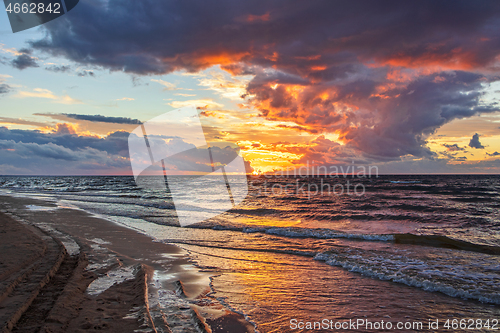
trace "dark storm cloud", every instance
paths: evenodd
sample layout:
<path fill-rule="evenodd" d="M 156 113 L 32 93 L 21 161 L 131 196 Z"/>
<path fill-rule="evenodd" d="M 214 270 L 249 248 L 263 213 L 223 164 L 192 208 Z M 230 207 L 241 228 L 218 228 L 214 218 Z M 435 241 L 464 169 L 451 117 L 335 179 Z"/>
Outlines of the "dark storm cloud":
<path fill-rule="evenodd" d="M 106 152 L 91 148 L 84 148 L 73 150 L 51 143 L 42 144 L 34 143 L 15 142 L 14 140 L 4 140 L 0 139 L 0 174 L 49 175 L 65 175 L 100 174 L 125 174 L 130 172 L 130 164 L 128 159 L 106 153 Z"/>
<path fill-rule="evenodd" d="M 42 133 L 38 131 L 18 130 L 10 130 L 5 127 L 0 127 L 0 174 L 44 174 L 48 175 L 79 174 L 88 174 L 131 173 L 128 148 L 129 132 L 115 132 L 104 138 L 99 138 L 70 134 L 66 126 L 59 126 L 57 133 Z M 166 160 L 166 166 L 174 166 L 174 170 L 212 172 L 211 161 L 206 149 L 193 147 L 180 139 L 173 137 L 161 136 L 163 137 L 152 137 L 150 143 L 156 139 L 165 144 L 164 138 L 174 138 L 169 143 L 180 145 L 186 150 Z M 219 165 L 225 165 L 235 159 L 240 148 L 222 147 L 212 147 L 212 159 Z M 249 172 L 254 171 L 245 160 L 245 166 Z M 205 160 L 199 158 L 206 156 Z"/>
<path fill-rule="evenodd" d="M 43 133 L 38 131 L 18 130 L 10 130 L 5 127 L 0 127 L 0 140 L 23 144 L 30 144 L 45 145 L 52 144 L 62 148 L 68 149 L 72 151 L 76 151 L 89 148 L 105 152 L 110 154 L 128 157 L 128 137 L 129 133 L 125 132 L 115 132 L 104 138 L 100 138 L 85 136 L 79 136 L 68 132 L 63 129 L 56 133 Z"/>
<path fill-rule="evenodd" d="M 242 2 L 229 0 L 213 2 L 165 1 L 125 1 L 112 0 L 80 2 L 78 14 L 67 15 L 44 25 L 48 32 L 47 38 L 32 42 L 32 46 L 76 61 L 139 74 L 165 73 L 177 69 L 197 70 L 220 62 L 224 55 L 229 62 L 241 62 L 268 67 L 275 65 L 291 74 L 303 76 L 312 74 L 309 66 L 320 65 L 328 67 L 359 63 L 359 60 L 370 60 L 407 62 L 411 60 L 426 62 L 438 61 L 479 65 L 486 65 L 492 62 L 498 54 L 500 43 L 498 31 L 500 3 L 496 1 L 471 2 L 467 1 L 352 1 L 320 1 L 308 2 L 283 0 Z M 251 18 L 267 14 L 266 19 L 256 20 Z M 349 65 L 342 70 L 349 71 Z"/>
<path fill-rule="evenodd" d="M 485 147 L 480 143 L 479 138 L 479 134 L 477 133 L 475 134 L 474 134 L 469 143 L 468 146 L 472 148 L 480 149 L 484 149 Z"/>
<path fill-rule="evenodd" d="M 61 125 L 56 133 L 42 133 L 38 131 L 18 130 L 10 130 L 5 127 L 0 127 L 0 174 L 56 175 L 71 174 L 89 174 L 130 173 L 130 163 L 128 159 L 128 132 L 115 132 L 102 139 L 94 137 L 80 136 L 70 133 Z"/>
<path fill-rule="evenodd" d="M 36 58 L 31 56 L 32 52 L 32 50 L 28 49 L 23 49 L 19 50 L 20 54 L 15 58 L 11 61 L 11 65 L 15 68 L 21 70 L 32 67 L 39 67 L 38 63 Z"/>
<path fill-rule="evenodd" d="M 85 120 L 95 122 L 115 123 L 122 124 L 142 124 L 141 120 L 123 117 L 112 117 L 100 115 L 90 115 L 70 114 L 62 114 L 70 118 L 78 120 Z"/>
<path fill-rule="evenodd" d="M 75 161 L 85 157 L 81 155 L 78 151 L 73 151 L 67 148 L 62 147 L 52 143 L 43 144 L 31 143 L 16 142 L 12 140 L 0 140 L 0 149 L 9 149 L 13 151 L 16 151 L 24 156 L 33 158 L 37 156 L 48 158 L 66 160 L 71 161 Z"/>
<path fill-rule="evenodd" d="M 408 154 L 421 157 L 430 157 L 435 155 L 425 145 L 425 138 L 438 128 L 454 119 L 472 116 L 481 113 L 490 113 L 500 110 L 495 107 L 482 105 L 480 99 L 482 95 L 480 91 L 484 80 L 482 75 L 463 72 L 456 72 L 452 73 L 443 73 L 421 77 L 404 88 L 394 92 L 395 97 L 387 99 L 368 98 L 368 110 L 378 110 L 377 114 L 382 120 L 374 124 L 363 119 L 355 120 L 357 128 L 345 128 L 345 137 L 350 145 L 358 148 L 367 153 L 389 157 L 403 156 Z"/>
<path fill-rule="evenodd" d="M 267 87 L 254 92 L 261 102 L 270 107 L 262 113 L 266 118 L 289 121 L 294 121 L 299 125 L 309 128 L 324 129 L 331 132 L 338 131 L 348 147 L 355 148 L 371 157 L 386 158 L 398 158 L 399 156 L 410 155 L 421 157 L 432 157 L 436 155 L 426 147 L 426 137 L 431 134 L 438 128 L 454 119 L 468 117 L 481 113 L 488 113 L 499 111 L 498 107 L 481 104 L 482 86 L 486 79 L 483 75 L 457 71 L 421 76 L 404 87 L 388 90 L 380 97 L 371 95 L 377 85 L 370 80 L 358 81 L 336 87 L 336 94 L 327 100 L 308 97 L 319 95 L 323 88 L 315 86 L 307 88 L 300 98 L 296 98 L 284 89 Z M 336 101 L 357 106 L 357 110 L 335 106 Z"/>
<path fill-rule="evenodd" d="M 255 75 L 245 94 L 267 120 L 296 122 L 297 129 L 306 129 L 311 133 L 338 132 L 346 147 L 332 147 L 331 154 L 342 154 L 342 149 L 352 149 L 378 160 L 396 159 L 405 155 L 434 158 L 435 154 L 426 147 L 426 138 L 441 126 L 453 120 L 498 110 L 494 104 L 485 105 L 480 102 L 481 93 L 489 82 L 495 81 L 495 60 L 500 54 L 500 1 L 314 1 L 310 2 L 289 0 L 240 2 L 231 0 L 207 2 L 145 0 L 141 1 L 93 0 L 79 3 L 78 14 L 66 15 L 43 26 L 47 31 L 46 38 L 31 42 L 32 47 L 54 55 L 63 56 L 82 65 L 100 66 L 113 71 L 124 71 L 136 75 L 163 74 L 182 69 L 196 71 L 218 64 L 230 73 Z"/>

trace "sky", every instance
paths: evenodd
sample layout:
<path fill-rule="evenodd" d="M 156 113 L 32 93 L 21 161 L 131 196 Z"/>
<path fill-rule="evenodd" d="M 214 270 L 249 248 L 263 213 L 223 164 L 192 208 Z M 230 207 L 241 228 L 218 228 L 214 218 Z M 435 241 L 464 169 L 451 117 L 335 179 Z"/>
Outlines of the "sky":
<path fill-rule="evenodd" d="M 128 146 L 129 134 L 146 121 L 187 105 L 197 107 L 207 142 L 224 141 L 238 145 L 249 173 L 263 173 L 317 166 L 329 167 L 347 165 L 376 166 L 381 174 L 451 174 L 500 173 L 500 4 L 496 1 L 225 1 L 152 1 L 83 0 L 69 13 L 40 26 L 13 34 L 6 13 L 0 13 L 0 175 L 132 175 Z"/>

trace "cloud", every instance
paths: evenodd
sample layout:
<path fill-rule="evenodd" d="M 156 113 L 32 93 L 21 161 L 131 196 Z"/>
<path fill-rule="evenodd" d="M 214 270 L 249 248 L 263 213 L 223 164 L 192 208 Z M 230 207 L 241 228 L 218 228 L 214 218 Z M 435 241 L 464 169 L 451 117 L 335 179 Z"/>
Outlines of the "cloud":
<path fill-rule="evenodd" d="M 159 79 L 151 79 L 152 82 L 155 82 L 160 84 L 166 88 L 162 89 L 166 91 L 169 90 L 176 90 L 179 88 L 176 88 L 175 84 Z"/>
<path fill-rule="evenodd" d="M 431 159 L 438 157 L 427 146 L 427 138 L 440 127 L 454 120 L 497 111 L 499 106 L 484 103 L 481 97 L 489 83 L 498 81 L 499 38 L 500 24 L 500 2 L 438 2 L 434 1 L 408 2 L 389 1 L 381 3 L 370 1 L 343 2 L 331 1 L 305 2 L 291 7 L 287 1 L 256 1 L 250 4 L 226 0 L 194 6 L 185 2 L 98 0 L 79 4 L 79 15 L 66 15 L 43 26 L 47 33 L 46 37 L 30 42 L 31 46 L 43 52 L 64 57 L 81 65 L 93 66 L 140 75 L 161 75 L 181 70 L 191 73 L 216 65 L 234 76 L 250 75 L 250 81 L 241 77 L 232 82 L 217 76 L 200 79 L 205 86 L 221 94 L 226 90 L 234 100 L 244 95 L 246 106 L 260 111 L 261 117 L 269 122 L 283 122 L 310 133 L 336 133 L 344 144 L 341 148 L 332 143 L 330 154 L 356 153 L 358 157 L 383 161 L 400 159 L 406 156 Z M 198 106 L 221 107 L 211 100 L 174 101 L 169 104 L 176 107 L 194 104 Z M 158 79 L 152 79 L 169 90 L 176 89 L 174 84 Z M 122 31 L 133 31 L 124 38 Z"/>
<path fill-rule="evenodd" d="M 106 136 L 110 133 L 115 132 L 121 132 L 119 131 L 129 132 L 133 131 L 139 124 L 118 123 L 108 122 L 103 122 L 87 120 L 77 119 L 71 118 L 64 114 L 56 113 L 34 113 L 33 116 L 37 116 L 46 117 L 54 120 L 48 127 L 47 124 L 37 127 L 42 128 L 46 131 L 50 131 L 54 126 L 55 122 L 60 123 L 65 123 L 72 124 L 76 127 L 77 132 L 86 135 L 98 135 L 102 137 Z M 93 118 L 90 119 L 94 120 Z"/>
<path fill-rule="evenodd" d="M 454 144 L 452 145 L 448 144 L 444 143 L 446 144 L 442 144 L 442 146 L 446 147 L 448 151 L 464 151 L 465 149 L 466 148 L 460 147 L 459 148 L 458 144 Z"/>
<path fill-rule="evenodd" d="M 89 148 L 104 151 L 110 154 L 128 157 L 128 132 L 121 131 L 112 133 L 103 138 L 87 136 L 81 136 L 73 134 L 74 130 L 66 124 L 58 124 L 57 131 L 50 133 L 44 133 L 39 131 L 19 130 L 10 130 L 5 127 L 0 127 L 0 140 L 10 141 L 11 140 L 17 143 L 35 143 L 41 145 L 52 143 L 52 144 L 73 150 Z"/>
<path fill-rule="evenodd" d="M 499 153 L 495 151 L 494 153 L 487 153 L 487 155 L 492 156 L 499 156 L 500 154 L 500 153 Z"/>
<path fill-rule="evenodd" d="M 12 140 L 0 140 L 0 149 L 8 149 L 20 152 L 24 156 L 29 157 L 33 157 L 37 156 L 55 159 L 59 159 L 71 161 L 76 161 L 84 157 L 83 154 L 79 154 L 79 152 L 74 152 L 70 149 L 59 146 L 52 143 L 43 144 L 29 143 L 16 142 Z"/>
<path fill-rule="evenodd" d="M 180 174 L 205 173 L 211 173 L 215 170 L 219 170 L 222 167 L 226 167 L 226 172 L 230 173 L 234 172 L 237 173 L 246 172 L 243 170 L 239 170 L 227 165 L 237 157 L 240 149 L 232 144 L 219 142 L 218 145 L 211 145 L 210 152 L 207 147 L 197 147 L 192 144 L 188 143 L 177 137 L 169 138 L 164 136 L 152 135 L 148 135 L 148 142 L 155 155 L 160 156 L 169 156 L 163 160 L 167 174 Z M 150 163 L 149 157 L 144 157 L 140 154 L 136 155 L 132 154 L 132 158 L 136 164 L 144 164 L 146 165 Z M 249 166 L 247 162 L 246 169 L 254 171 Z"/>
<path fill-rule="evenodd" d="M 176 93 L 173 95 L 187 97 L 191 97 L 196 96 L 196 94 L 192 94 L 180 93 Z"/>
<path fill-rule="evenodd" d="M 24 49 L 20 50 L 19 49 L 19 54 L 11 61 L 11 65 L 15 68 L 22 70 L 27 68 L 34 67 L 34 68 L 39 67 L 38 63 L 37 62 L 37 58 L 31 56 L 32 50 Z"/>
<path fill-rule="evenodd" d="M 129 118 L 123 117 L 112 117 L 100 115 L 91 115 L 69 114 L 62 114 L 69 118 L 79 120 L 85 120 L 95 122 L 115 123 L 120 124 L 142 124 L 141 120 Z"/>
<path fill-rule="evenodd" d="M 79 72 L 76 74 L 80 77 L 84 77 L 87 76 L 94 77 L 95 75 L 93 71 L 89 70 L 84 70 Z"/>
<path fill-rule="evenodd" d="M 168 169 L 169 165 L 173 170 L 190 171 L 209 173 L 213 171 L 211 162 L 212 160 L 216 170 L 217 170 L 233 161 L 238 155 L 239 149 L 234 149 L 230 147 L 223 148 L 219 147 L 211 147 L 210 152 L 205 148 L 196 148 L 188 150 L 174 156 L 165 159 L 165 164 Z M 238 170 L 231 170 L 228 168 L 225 172 L 233 172 Z M 239 170 L 240 173 L 243 170 Z"/>
<path fill-rule="evenodd" d="M 199 99 L 195 100 L 179 101 L 174 101 L 168 104 L 175 108 L 179 108 L 189 106 L 195 106 L 201 108 L 218 108 L 223 107 L 223 105 L 214 101 L 211 99 Z"/>
<path fill-rule="evenodd" d="M 130 174 L 130 166 L 128 159 L 91 148 L 82 148 L 77 150 L 73 150 L 51 143 L 44 144 L 17 142 L 10 140 L 0 140 L 0 169 L 1 174 L 48 175 L 75 175 L 98 174 Z"/>
<path fill-rule="evenodd" d="M 55 125 L 55 129 L 53 129 L 53 134 L 60 135 L 65 135 L 69 134 L 72 135 L 76 135 L 77 133 L 77 127 L 72 124 L 63 123 L 59 123 Z"/>
<path fill-rule="evenodd" d="M 34 88 L 32 92 L 26 91 L 20 91 L 13 97 L 20 98 L 39 98 L 50 99 L 54 101 L 54 103 L 65 104 L 82 104 L 82 101 L 74 99 L 67 95 L 59 96 L 56 95 L 49 90 L 40 88 Z"/>
<path fill-rule="evenodd" d="M 33 92 L 22 91 L 18 93 L 17 97 L 23 98 L 26 97 L 45 98 L 50 99 L 57 99 L 57 97 L 49 90 L 40 88 L 37 88 L 33 89 Z"/>
<path fill-rule="evenodd" d="M 319 131 L 315 129 L 308 128 L 303 126 L 293 125 L 280 124 L 276 126 L 279 128 L 295 129 L 294 130 L 307 132 L 313 134 L 317 134 Z"/>
<path fill-rule="evenodd" d="M 73 70 L 71 66 L 67 65 L 53 65 L 53 64 L 46 67 L 44 69 L 55 73 L 67 73 Z M 91 77 L 95 77 L 95 75 L 94 71 L 90 70 L 78 70 L 75 72 L 77 76 L 82 77 L 90 76 Z"/>
<path fill-rule="evenodd" d="M 51 71 L 57 73 L 65 73 L 70 71 L 71 70 L 71 66 L 64 65 L 58 66 L 60 65 L 50 65 L 45 68 L 46 70 Z"/>
<path fill-rule="evenodd" d="M 73 133 L 72 127 L 66 124 L 58 124 L 57 131 L 52 133 L 43 133 L 38 131 L 16 130 L 10 130 L 4 127 L 0 127 L 0 157 L 1 173 L 5 175 L 8 169 L 10 173 L 39 175 L 90 174 L 130 174 L 130 164 L 128 158 L 128 132 L 114 132 L 103 138 L 82 136 Z"/>
<path fill-rule="evenodd" d="M 421 76 L 403 86 L 386 90 L 381 94 L 381 89 L 385 89 L 386 82 L 377 82 L 368 79 L 342 83 L 327 87 L 319 85 L 309 86 L 282 86 L 258 85 L 248 90 L 254 94 L 253 103 L 262 111 L 262 116 L 269 120 L 293 122 L 302 127 L 315 129 L 324 132 L 336 132 L 340 134 L 340 139 L 348 147 L 357 149 L 363 154 L 382 159 L 389 158 L 398 158 L 405 155 L 433 158 L 435 154 L 426 147 L 426 138 L 441 126 L 453 120 L 476 115 L 482 113 L 492 113 L 498 110 L 496 106 L 484 105 L 481 101 L 483 85 L 487 79 L 484 75 L 457 71 Z"/>
<path fill-rule="evenodd" d="M 394 161 L 378 165 L 379 170 L 379 174 L 424 174 L 428 173 L 439 174 L 472 174 L 476 173 L 483 174 L 500 174 L 500 159 L 493 160 L 473 161 L 462 161 L 458 163 L 450 164 L 448 159 L 435 159 L 431 160 L 427 159 Z"/>
<path fill-rule="evenodd" d="M 9 54 L 14 55 L 21 55 L 22 53 L 18 51 L 14 48 L 9 48 L 5 47 L 5 44 L 0 43 L 0 52 Z"/>
<path fill-rule="evenodd" d="M 383 4 L 377 4 L 367 0 L 354 3 L 330 2 L 317 2 L 290 6 L 284 1 L 258 1 L 250 5 L 225 0 L 214 4 L 204 4 L 194 7 L 189 4 L 154 1 L 124 3 L 116 0 L 79 4 L 79 15 L 66 16 L 44 25 L 48 33 L 46 38 L 31 42 L 32 46 L 51 53 L 65 56 L 71 60 L 138 74 L 162 74 L 181 69 L 195 71 L 217 64 L 225 65 L 239 62 L 268 66 L 274 63 L 279 68 L 312 77 L 333 75 L 339 66 L 373 60 L 379 63 L 413 68 L 417 66 L 438 65 L 453 69 L 462 69 L 474 66 L 485 66 L 493 62 L 498 54 L 496 30 L 499 5 L 494 1 L 482 3 L 461 3 L 451 6 L 446 2 L 399 3 L 390 1 Z M 121 31 L 135 31 L 124 39 Z M 175 22 L 163 19 L 173 15 L 178 18 Z M 442 18 L 443 10 L 455 20 Z M 167 36 L 159 42 L 157 36 Z M 111 15 L 118 11 L 123 15 Z"/>
<path fill-rule="evenodd" d="M 120 101 L 132 101 L 136 100 L 134 98 L 124 97 L 123 98 L 117 99 L 115 100 Z"/>
<path fill-rule="evenodd" d="M 145 86 L 149 86 L 149 82 L 145 83 L 143 82 L 141 78 L 135 75 L 133 75 L 131 76 L 132 84 L 134 87 L 145 85 Z"/>
<path fill-rule="evenodd" d="M 43 133 L 38 131 L 18 130 L 10 130 L 5 127 L 0 127 L 0 174 L 54 175 L 119 174 L 131 175 L 128 145 L 129 133 L 121 131 L 112 133 L 103 138 L 83 136 L 74 133 L 74 129 L 68 124 L 58 124 L 57 131 L 50 133 Z M 152 135 L 147 138 L 152 146 L 158 145 L 164 148 L 169 147 L 184 151 L 165 161 L 168 170 L 172 170 L 212 172 L 210 158 L 203 159 L 202 157 L 209 157 L 206 148 L 197 148 L 177 137 L 173 137 Z M 239 149 L 215 146 L 211 148 L 214 161 L 223 165 L 234 160 Z M 246 163 L 247 168 L 251 170 L 250 166 Z"/>
<path fill-rule="evenodd" d="M 201 111 L 199 114 L 200 117 L 211 117 L 220 119 L 224 119 L 226 118 L 225 115 L 220 112 L 213 111 L 209 110 L 203 110 L 205 111 Z"/>
<path fill-rule="evenodd" d="M 241 96 L 246 94 L 246 88 L 251 78 L 241 79 L 243 78 L 230 77 L 227 73 L 223 73 L 211 71 L 206 75 L 201 76 L 199 80 L 199 84 L 208 88 L 216 92 L 221 96 L 230 99 L 234 100 L 241 101 Z"/>
<path fill-rule="evenodd" d="M 32 121 L 19 118 L 1 117 L 0 118 L 0 123 L 5 124 L 18 124 L 34 126 L 39 127 L 43 127 L 47 126 L 47 123 L 43 122 Z"/>
<path fill-rule="evenodd" d="M 13 76 L 8 75 L 4 75 L 0 74 L 0 95 L 9 93 L 11 90 L 12 88 L 7 84 L 3 82 L 5 82 L 7 78 L 11 78 Z"/>
<path fill-rule="evenodd" d="M 479 138 L 479 134 L 477 133 L 475 134 L 474 134 L 469 143 L 468 146 L 472 148 L 479 149 L 484 149 L 485 147 L 480 143 Z"/>
<path fill-rule="evenodd" d="M 11 91 L 11 89 L 9 85 L 5 84 L 0 84 L 0 95 L 3 94 L 5 94 Z"/>

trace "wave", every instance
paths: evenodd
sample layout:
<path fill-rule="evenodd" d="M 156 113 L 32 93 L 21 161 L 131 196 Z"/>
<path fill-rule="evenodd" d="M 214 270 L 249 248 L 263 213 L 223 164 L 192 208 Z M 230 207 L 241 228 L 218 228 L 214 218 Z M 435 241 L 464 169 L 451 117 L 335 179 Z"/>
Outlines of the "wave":
<path fill-rule="evenodd" d="M 443 235 L 420 235 L 408 233 L 402 234 L 374 234 L 348 233 L 330 229 L 325 229 L 319 228 L 315 229 L 291 227 L 276 227 L 258 226 L 252 227 L 228 224 L 226 225 L 200 224 L 189 227 L 200 229 L 225 230 L 242 232 L 247 233 L 261 233 L 291 238 L 339 239 L 345 239 L 365 241 L 391 242 L 399 244 L 403 244 L 416 245 L 437 248 L 443 248 L 467 251 L 492 255 L 500 255 L 500 247 L 491 245 L 479 244 L 461 240 L 454 239 Z"/>
<path fill-rule="evenodd" d="M 408 233 L 404 234 L 394 234 L 394 242 L 400 244 L 410 244 L 452 249 L 468 251 L 481 253 L 495 255 L 500 255 L 500 247 L 473 243 L 461 240 L 454 239 L 441 235 L 418 235 Z"/>
<path fill-rule="evenodd" d="M 345 233 L 328 229 L 283 228 L 273 227 L 269 228 L 246 228 L 242 232 L 265 232 L 263 233 L 289 237 L 331 239 L 340 238 L 356 240 L 392 242 L 399 244 L 407 244 L 439 248 L 444 248 L 467 251 L 495 255 L 500 255 L 500 247 L 491 245 L 478 244 L 461 240 L 454 239 L 443 235 L 419 235 L 407 233 L 403 234 L 371 234 Z"/>
<path fill-rule="evenodd" d="M 495 259 L 489 261 L 483 257 L 460 256 L 457 252 L 447 257 L 432 255 L 412 258 L 400 253 L 390 253 L 379 251 L 370 251 L 359 249 L 338 249 L 317 254 L 313 259 L 321 261 L 333 266 L 339 266 L 349 271 L 359 273 L 367 277 L 399 283 L 433 292 L 440 292 L 449 296 L 475 300 L 485 303 L 500 304 L 500 286 L 498 282 L 500 276 L 500 267 Z"/>
<path fill-rule="evenodd" d="M 329 239 L 343 238 L 346 239 L 369 240 L 378 241 L 394 241 L 394 235 L 390 234 L 370 234 L 346 233 L 330 229 L 311 229 L 307 228 L 285 227 L 251 226 L 253 227 L 230 224 L 224 224 L 226 225 L 216 224 L 204 224 L 192 225 L 188 228 L 221 230 L 236 231 L 246 233 L 261 233 L 292 238 L 306 238 Z"/>
<path fill-rule="evenodd" d="M 316 229 L 294 228 L 286 228 L 272 227 L 266 229 L 265 233 L 275 235 L 290 237 L 310 238 L 329 239 L 341 238 L 350 239 L 364 240 L 375 241 L 392 241 L 394 238 L 394 236 L 390 234 L 368 234 L 346 233 L 336 231 L 328 229 Z M 248 230 L 244 230 L 244 232 L 249 232 Z"/>
<path fill-rule="evenodd" d="M 189 245 L 207 249 L 211 248 L 225 250 L 277 253 L 310 257 L 330 265 L 340 267 L 349 271 L 359 273 L 367 277 L 399 283 L 433 292 L 439 292 L 454 297 L 479 301 L 485 303 L 500 304 L 500 286 L 497 282 L 500 277 L 500 266 L 496 257 L 488 256 L 471 252 L 457 252 L 452 250 L 431 248 L 424 251 L 416 251 L 400 250 L 392 248 L 385 250 L 368 250 L 357 248 L 338 246 L 321 253 L 301 250 L 283 250 L 278 247 L 262 247 L 256 243 L 256 247 L 242 246 L 233 246 L 222 243 L 215 243 L 211 240 L 204 241 L 196 240 L 177 240 L 165 239 L 161 242 Z M 238 258 L 218 252 L 208 253 L 202 252 L 206 255 L 236 260 L 251 261 L 255 260 L 246 258 Z M 187 252 L 201 253 L 188 247 Z M 295 265 L 292 261 L 291 265 Z"/>
<path fill-rule="evenodd" d="M 268 208 L 263 208 L 243 209 L 233 208 L 228 211 L 229 213 L 247 215 L 263 216 L 282 213 L 282 211 L 276 209 Z"/>
<path fill-rule="evenodd" d="M 390 181 L 390 183 L 401 184 L 406 184 L 421 183 L 421 181 Z"/>

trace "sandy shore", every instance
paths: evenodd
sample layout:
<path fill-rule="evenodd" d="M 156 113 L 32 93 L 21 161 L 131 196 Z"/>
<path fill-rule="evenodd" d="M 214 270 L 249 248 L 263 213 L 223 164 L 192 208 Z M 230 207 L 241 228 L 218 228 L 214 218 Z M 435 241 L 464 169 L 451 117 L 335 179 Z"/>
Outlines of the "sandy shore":
<path fill-rule="evenodd" d="M 5 332 L 84 332 L 98 330 L 112 332 L 250 332 L 254 329 L 241 315 L 228 311 L 215 300 L 210 299 L 209 273 L 202 273 L 192 264 L 184 251 L 176 246 L 152 241 L 150 237 L 79 210 L 69 209 L 58 209 L 54 203 L 30 198 L 0 196 L 0 258 L 0 317 L 1 329 Z"/>

